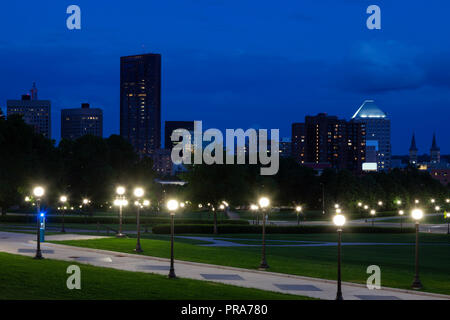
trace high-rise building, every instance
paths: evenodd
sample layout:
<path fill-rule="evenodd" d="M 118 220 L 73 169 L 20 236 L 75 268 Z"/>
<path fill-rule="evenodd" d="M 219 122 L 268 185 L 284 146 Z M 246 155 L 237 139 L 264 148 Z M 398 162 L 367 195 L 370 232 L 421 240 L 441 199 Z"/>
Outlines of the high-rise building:
<path fill-rule="evenodd" d="M 51 139 L 51 102 L 48 100 L 37 100 L 37 90 L 34 83 L 31 91 L 32 95 L 27 94 L 22 96 L 21 100 L 7 100 L 7 116 L 15 114 L 22 115 L 24 122 L 33 127 L 35 132 L 41 134 L 45 137 Z"/>
<path fill-rule="evenodd" d="M 374 100 L 365 100 L 363 103 L 353 116 L 352 121 L 357 123 L 361 123 L 365 124 L 366 136 L 366 151 L 369 155 L 375 151 L 376 155 L 376 159 L 369 159 L 363 164 L 364 170 L 371 170 L 384 171 L 390 169 L 391 153 L 391 143 L 390 120 L 385 112 L 384 112 L 375 104 Z"/>
<path fill-rule="evenodd" d="M 412 165 L 416 166 L 418 163 L 418 158 L 417 153 L 418 155 L 418 149 L 416 145 L 415 136 L 415 135 L 413 132 L 411 143 L 409 150 L 409 163 Z"/>
<path fill-rule="evenodd" d="M 141 156 L 147 156 L 151 155 L 161 147 L 161 54 L 143 54 L 141 55 L 126 56 L 120 58 L 120 134 L 124 138 L 133 146 L 136 152 Z"/>
<path fill-rule="evenodd" d="M 279 143 L 279 151 L 280 157 L 287 158 L 292 156 L 292 143 L 290 138 L 286 137 L 285 137 L 281 139 Z"/>
<path fill-rule="evenodd" d="M 430 152 L 430 163 L 433 164 L 439 164 L 440 162 L 440 149 L 437 145 L 436 140 L 436 136 L 437 135 L 433 134 L 432 147 L 431 145 Z"/>
<path fill-rule="evenodd" d="M 292 152 L 292 156 L 298 163 L 303 164 L 305 163 L 306 159 L 306 133 L 305 124 L 303 123 L 293 123 L 292 126 L 292 133 L 291 142 Z"/>
<path fill-rule="evenodd" d="M 172 149 L 175 144 L 177 144 L 177 142 L 173 142 L 171 141 L 171 137 L 172 133 L 178 129 L 183 129 L 188 130 L 191 134 L 192 143 L 194 136 L 194 121 L 165 121 L 165 127 L 164 144 L 164 148 L 167 149 Z"/>
<path fill-rule="evenodd" d="M 361 123 L 354 123 L 339 119 L 335 116 L 329 116 L 324 113 L 321 113 L 315 116 L 305 116 L 305 124 L 296 123 L 292 125 L 293 130 L 292 147 L 295 159 L 301 164 L 318 166 L 327 164 L 336 169 L 347 169 L 356 172 L 360 172 L 362 168 L 362 164 L 365 160 L 365 125 Z"/>
<path fill-rule="evenodd" d="M 90 108 L 89 103 L 82 103 L 81 108 L 65 109 L 61 109 L 61 138 L 64 139 L 74 140 L 87 134 L 102 137 L 103 135 L 103 113 L 102 109 L 96 108 Z"/>

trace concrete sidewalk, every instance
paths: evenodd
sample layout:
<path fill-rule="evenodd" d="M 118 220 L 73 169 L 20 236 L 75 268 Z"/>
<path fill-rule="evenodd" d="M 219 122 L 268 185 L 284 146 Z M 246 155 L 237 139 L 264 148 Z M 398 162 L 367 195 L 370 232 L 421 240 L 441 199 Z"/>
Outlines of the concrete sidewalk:
<path fill-rule="evenodd" d="M 324 299 L 335 299 L 336 291 L 336 285 L 335 281 L 261 271 L 244 269 L 183 261 L 175 260 L 175 270 L 178 277 L 217 282 L 239 286 Z M 57 244 L 44 243 L 41 248 L 45 258 L 83 263 L 101 267 L 106 267 L 123 270 L 134 271 L 167 275 L 169 270 L 169 259 L 114 252 L 110 251 L 75 247 Z M 344 282 L 342 288 L 344 299 L 351 300 L 450 300 L 450 296 L 398 289 L 386 288 L 379 290 L 369 290 L 363 285 Z M 16 233 L 0 232 L 0 251 L 28 256 L 34 256 L 36 246 L 33 235 Z M 48 236 L 46 240 L 80 239 L 99 238 L 95 236 L 84 236 L 65 234 L 67 235 Z M 175 244 L 175 257 L 177 248 Z"/>

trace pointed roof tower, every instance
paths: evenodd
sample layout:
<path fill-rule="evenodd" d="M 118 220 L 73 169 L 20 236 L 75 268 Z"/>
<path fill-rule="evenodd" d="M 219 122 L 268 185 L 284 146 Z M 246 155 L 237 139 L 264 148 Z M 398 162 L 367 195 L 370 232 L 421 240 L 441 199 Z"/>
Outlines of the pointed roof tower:
<path fill-rule="evenodd" d="M 417 146 L 416 148 L 415 133 L 413 133 L 411 143 L 411 147 L 410 145 L 409 151 L 418 151 Z"/>
<path fill-rule="evenodd" d="M 436 136 L 434 132 L 433 137 L 431 149 L 431 151 L 440 151 L 440 149 L 437 145 L 436 140 Z"/>

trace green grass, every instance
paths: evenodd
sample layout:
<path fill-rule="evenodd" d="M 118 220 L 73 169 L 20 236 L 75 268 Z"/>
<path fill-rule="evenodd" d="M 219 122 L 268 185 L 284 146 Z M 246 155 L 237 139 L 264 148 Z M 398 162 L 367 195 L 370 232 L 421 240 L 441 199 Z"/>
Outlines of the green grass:
<path fill-rule="evenodd" d="M 182 279 L 169 279 L 165 276 L 145 273 L 124 271 L 81 264 L 47 259 L 41 260 L 35 260 L 29 257 L 4 253 L 0 253 L 0 265 L 2 266 L 0 274 L 0 299 L 93 299 L 118 299 L 122 300 L 131 299 L 156 299 L 160 300 L 181 299 L 250 299 L 309 299 L 304 297 L 246 288 L 198 280 Z M 74 264 L 79 265 L 81 270 L 81 290 L 69 290 L 66 286 L 66 282 L 69 275 L 66 272 L 67 267 Z"/>
<path fill-rule="evenodd" d="M 366 272 L 367 267 L 371 265 L 378 265 L 382 269 L 382 286 L 410 289 L 414 271 L 414 245 L 404 246 L 343 246 L 343 280 L 360 283 L 365 283 L 368 276 Z M 337 251 L 335 246 L 329 247 L 267 247 L 267 259 L 270 266 L 270 271 L 329 279 L 336 279 L 336 259 Z M 446 235 L 421 234 L 420 259 L 421 278 L 426 291 L 439 293 L 450 294 L 450 275 L 448 271 L 450 267 L 450 237 Z M 261 254 L 261 247 L 202 247 L 189 242 L 185 239 L 175 239 L 175 258 L 178 259 L 220 265 L 256 269 L 259 265 Z M 91 248 L 96 248 L 121 252 L 132 253 L 135 246 L 135 238 L 122 239 L 108 238 L 95 240 L 77 241 L 64 241 L 60 243 Z M 389 242 L 414 243 L 414 234 L 347 234 L 343 233 L 343 242 Z M 141 240 L 145 255 L 169 258 L 169 237 L 161 235 L 157 237 L 150 236 Z M 267 239 L 321 241 L 337 241 L 336 234 L 309 234 L 304 235 L 268 235 Z M 219 237 L 254 239 L 260 239 L 260 235 L 220 235 Z M 240 241 L 244 243 L 249 241 Z"/>

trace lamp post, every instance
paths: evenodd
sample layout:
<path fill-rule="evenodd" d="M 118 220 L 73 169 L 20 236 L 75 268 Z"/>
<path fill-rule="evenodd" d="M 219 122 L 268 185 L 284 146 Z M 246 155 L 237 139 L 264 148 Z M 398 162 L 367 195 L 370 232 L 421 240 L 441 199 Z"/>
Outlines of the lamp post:
<path fill-rule="evenodd" d="M 60 197 L 60 201 L 62 204 L 62 228 L 61 232 L 63 233 L 67 232 L 65 230 L 65 225 L 64 221 L 66 206 L 65 208 L 65 204 L 67 201 L 67 197 L 63 195 L 63 196 Z"/>
<path fill-rule="evenodd" d="M 300 221 L 300 214 L 302 210 L 302 207 L 300 206 L 296 206 L 295 211 L 296 209 L 297 217 L 297 225 L 299 225 Z"/>
<path fill-rule="evenodd" d="M 253 212 L 257 212 L 257 210 L 260 208 L 256 205 L 252 204 L 251 203 L 250 208 Z M 254 225 L 255 223 L 259 225 L 258 217 L 257 213 L 255 215 L 256 219 L 254 221 Z"/>
<path fill-rule="evenodd" d="M 362 210 L 361 209 L 363 205 L 363 204 L 362 202 L 358 202 L 357 204 L 358 208 L 358 211 L 360 215 L 360 218 L 363 218 Z"/>
<path fill-rule="evenodd" d="M 261 197 L 259 200 L 259 205 L 262 211 L 263 226 L 262 229 L 262 257 L 261 262 L 259 268 L 261 270 L 265 270 L 269 268 L 269 266 L 267 263 L 266 259 L 265 240 L 265 226 L 266 216 L 265 209 L 269 206 L 270 202 L 268 198 L 266 197 Z"/>
<path fill-rule="evenodd" d="M 403 210 L 399 210 L 400 219 L 401 233 L 402 231 L 402 225 L 404 212 Z"/>
<path fill-rule="evenodd" d="M 411 211 L 413 212 L 411 213 L 412 217 L 416 222 L 415 221 L 416 234 L 415 255 L 415 275 L 414 280 L 412 286 L 413 289 L 422 289 L 422 284 L 419 278 L 419 223 L 420 219 L 422 219 L 423 215 L 424 215 L 422 210 L 417 208 Z"/>
<path fill-rule="evenodd" d="M 322 214 L 325 215 L 325 188 L 324 183 L 321 182 L 320 184 L 322 188 Z"/>
<path fill-rule="evenodd" d="M 174 253 L 173 249 L 174 245 L 174 221 L 175 211 L 179 208 L 179 204 L 177 200 L 172 199 L 167 202 L 167 207 L 170 213 L 171 219 L 171 252 L 170 269 L 168 277 L 171 278 L 176 278 L 174 267 Z"/>
<path fill-rule="evenodd" d="M 135 251 L 136 252 L 140 253 L 143 252 L 140 242 L 140 210 L 141 206 L 140 199 L 144 194 L 144 189 L 139 187 L 138 187 L 134 189 L 134 196 L 138 199 L 135 203 L 137 207 L 137 214 L 136 218 L 137 228 L 137 241 Z"/>
<path fill-rule="evenodd" d="M 370 213 L 372 217 L 372 227 L 374 227 L 374 217 L 376 213 L 377 212 L 373 209 L 369 211 L 371 212 Z"/>
<path fill-rule="evenodd" d="M 336 300 L 343 300 L 342 292 L 341 287 L 341 245 L 342 227 L 345 223 L 346 219 L 344 215 L 340 214 L 338 214 L 334 216 L 333 220 L 334 224 L 339 228 L 337 229 L 338 235 L 338 262 L 337 287 L 337 291 Z"/>
<path fill-rule="evenodd" d="M 124 187 L 120 186 L 119 185 L 116 189 L 117 198 L 115 202 L 113 203 L 120 207 L 119 208 L 119 229 L 117 234 L 116 237 L 121 238 L 125 236 L 122 232 L 123 214 L 123 206 L 127 206 L 127 200 L 125 200 L 125 195 L 124 197 L 125 191 L 126 191 Z"/>
<path fill-rule="evenodd" d="M 37 244 L 36 253 L 34 259 L 43 259 L 42 253 L 40 247 L 40 207 L 41 197 L 44 195 L 45 191 L 43 187 L 39 186 L 38 186 L 33 189 L 33 193 L 36 198 L 37 208 Z"/>

